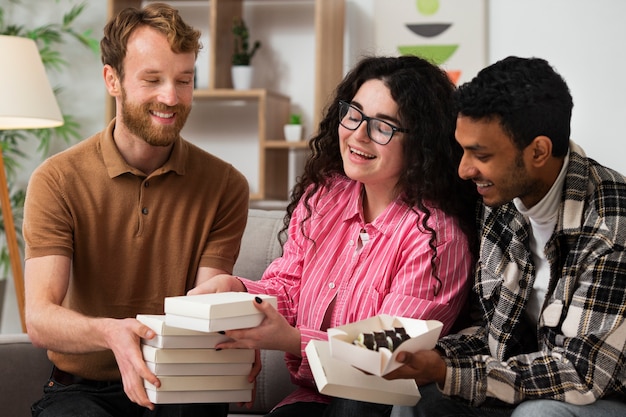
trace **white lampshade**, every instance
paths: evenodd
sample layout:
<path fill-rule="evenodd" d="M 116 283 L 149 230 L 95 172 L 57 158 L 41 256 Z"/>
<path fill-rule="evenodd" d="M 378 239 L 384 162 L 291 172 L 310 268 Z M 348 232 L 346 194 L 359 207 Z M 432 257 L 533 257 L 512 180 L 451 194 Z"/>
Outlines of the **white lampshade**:
<path fill-rule="evenodd" d="M 2 59 L 0 66 L 0 130 L 19 129 L 31 129 L 56 127 L 63 125 L 63 117 L 46 74 L 41 58 L 34 40 L 21 37 L 0 35 L 0 55 Z"/>

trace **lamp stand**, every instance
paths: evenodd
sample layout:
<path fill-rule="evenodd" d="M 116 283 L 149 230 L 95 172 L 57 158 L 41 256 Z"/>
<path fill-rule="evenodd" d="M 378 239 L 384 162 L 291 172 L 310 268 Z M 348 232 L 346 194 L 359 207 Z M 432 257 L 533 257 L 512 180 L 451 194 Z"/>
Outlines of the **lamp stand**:
<path fill-rule="evenodd" d="M 4 228 L 7 244 L 11 265 L 21 323 L 22 331 L 26 333 L 25 316 L 25 292 L 22 263 L 12 211 L 4 162 L 1 147 L 0 149 L 0 199 L 1 211 L 4 222 Z"/>

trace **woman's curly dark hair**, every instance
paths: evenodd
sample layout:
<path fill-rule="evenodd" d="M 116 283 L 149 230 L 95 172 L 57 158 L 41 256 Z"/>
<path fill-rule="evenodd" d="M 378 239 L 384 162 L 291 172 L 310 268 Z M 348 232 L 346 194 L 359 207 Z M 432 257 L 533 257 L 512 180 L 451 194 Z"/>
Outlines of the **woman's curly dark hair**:
<path fill-rule="evenodd" d="M 456 116 L 452 97 L 454 86 L 444 71 L 424 59 L 414 56 L 395 57 L 365 57 L 350 71 L 336 89 L 334 97 L 325 110 L 318 132 L 308 143 L 312 154 L 307 161 L 303 172 L 292 191 L 284 222 L 283 237 L 295 208 L 302 198 L 308 215 L 302 220 L 303 224 L 311 215 L 312 209 L 308 201 L 317 191 L 328 185 L 330 179 L 334 176 L 345 176 L 339 143 L 339 100 L 350 102 L 363 84 L 372 79 L 382 80 L 389 89 L 392 97 L 398 106 L 400 125 L 410 132 L 404 134 L 403 149 L 404 168 L 396 186 L 396 193 L 406 205 L 423 213 L 416 225 L 431 234 L 429 245 L 433 251 L 431 261 L 435 267 L 437 240 L 436 231 L 427 225 L 431 212 L 428 207 L 434 206 L 458 220 L 460 226 L 467 236 L 474 254 L 476 237 L 475 220 L 476 190 L 469 182 L 461 180 L 457 174 L 457 168 L 463 151 L 454 138 Z"/>

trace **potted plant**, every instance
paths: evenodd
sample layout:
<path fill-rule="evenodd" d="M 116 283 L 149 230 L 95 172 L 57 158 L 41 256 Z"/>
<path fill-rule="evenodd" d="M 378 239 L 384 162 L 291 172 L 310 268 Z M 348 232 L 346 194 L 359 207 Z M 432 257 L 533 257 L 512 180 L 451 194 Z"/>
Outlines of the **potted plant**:
<path fill-rule="evenodd" d="M 62 126 L 55 128 L 28 130 L 0 130 L 0 145 L 2 149 L 9 189 L 12 211 L 19 245 L 23 246 L 21 229 L 23 208 L 25 193 L 24 189 L 15 183 L 20 165 L 19 159 L 33 156 L 28 154 L 28 142 L 34 139 L 38 145 L 37 151 L 42 159 L 48 155 L 50 145 L 54 139 L 60 139 L 69 144 L 72 139 L 80 139 L 80 124 L 70 115 L 63 113 L 64 122 Z M 33 28 L 27 28 L 24 24 L 16 22 L 8 22 L 9 15 L 5 11 L 5 5 L 0 5 L 0 35 L 28 37 L 37 43 L 44 67 L 58 70 L 69 64 L 57 49 L 69 37 L 84 45 L 96 55 L 99 50 L 98 40 L 93 37 L 90 30 L 83 32 L 77 32 L 74 25 L 88 3 L 84 2 L 78 5 L 73 5 L 70 10 L 63 15 L 62 22 L 49 22 Z M 6 244 L 4 221 L 0 213 L 0 287 L 4 287 L 4 282 L 9 274 L 11 261 Z M 2 302 L 5 298 L 0 296 L 0 318 L 2 311 Z M 14 0 L 11 4 L 16 5 L 21 2 Z"/>
<path fill-rule="evenodd" d="M 299 142 L 302 138 L 302 134 L 303 128 L 301 115 L 297 113 L 290 114 L 288 123 L 284 125 L 284 135 L 286 140 L 290 142 Z"/>
<path fill-rule="evenodd" d="M 252 73 L 251 60 L 257 51 L 261 46 L 261 42 L 257 40 L 250 47 L 249 32 L 246 23 L 242 18 L 235 18 L 233 22 L 232 32 L 234 37 L 234 49 L 232 57 L 232 80 L 234 89 L 248 89 L 251 87 Z"/>

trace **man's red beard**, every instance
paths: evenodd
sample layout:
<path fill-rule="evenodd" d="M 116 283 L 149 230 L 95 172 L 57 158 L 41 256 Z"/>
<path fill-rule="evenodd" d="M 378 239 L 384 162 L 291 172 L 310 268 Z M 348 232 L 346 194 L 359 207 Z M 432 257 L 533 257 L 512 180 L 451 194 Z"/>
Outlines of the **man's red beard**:
<path fill-rule="evenodd" d="M 147 103 L 139 105 L 132 104 L 128 102 L 125 90 L 122 88 L 122 107 L 121 111 L 124 124 L 131 133 L 141 138 L 151 145 L 156 146 L 168 146 L 172 144 L 177 140 L 190 112 L 191 107 L 182 105 L 170 106 L 166 106 L 161 104 Z M 174 113 L 175 123 L 170 125 L 155 125 L 151 115 L 153 111 L 161 112 Z"/>

